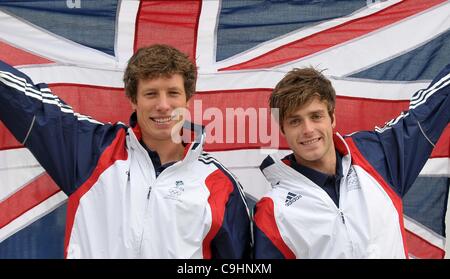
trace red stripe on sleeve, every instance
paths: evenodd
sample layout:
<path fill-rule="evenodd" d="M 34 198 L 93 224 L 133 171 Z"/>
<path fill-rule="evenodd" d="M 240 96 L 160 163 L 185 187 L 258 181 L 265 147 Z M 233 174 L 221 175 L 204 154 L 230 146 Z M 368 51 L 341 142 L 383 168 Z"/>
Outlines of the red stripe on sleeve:
<path fill-rule="evenodd" d="M 257 226 L 272 242 L 283 255 L 287 259 L 295 259 L 296 257 L 292 250 L 287 246 L 282 237 L 279 231 L 275 220 L 274 211 L 274 205 L 273 201 L 269 198 L 265 197 L 258 202 L 256 206 L 256 212 L 254 217 L 254 221 Z"/>
<path fill-rule="evenodd" d="M 219 169 L 217 169 L 206 178 L 205 183 L 210 193 L 208 200 L 211 210 L 212 220 L 210 229 L 203 242 L 203 257 L 206 259 L 211 259 L 212 255 L 211 250 L 211 242 L 217 234 L 223 223 L 225 212 L 226 203 L 227 203 L 230 195 L 233 191 L 233 187 L 232 183 L 228 177 Z"/>

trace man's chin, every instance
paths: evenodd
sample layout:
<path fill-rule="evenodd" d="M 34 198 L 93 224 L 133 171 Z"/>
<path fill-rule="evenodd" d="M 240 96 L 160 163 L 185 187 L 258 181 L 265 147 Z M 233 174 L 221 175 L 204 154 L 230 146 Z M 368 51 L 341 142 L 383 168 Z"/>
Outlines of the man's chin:
<path fill-rule="evenodd" d="M 172 142 L 174 141 L 171 136 L 170 134 L 168 135 L 158 135 L 153 137 L 154 140 L 156 141 L 163 142 L 172 141 Z"/>
<path fill-rule="evenodd" d="M 302 150 L 300 150 L 296 152 L 297 156 L 301 158 L 303 160 L 307 162 L 314 162 L 320 159 L 320 156 L 317 154 L 310 152 L 306 152 Z"/>
<path fill-rule="evenodd" d="M 314 154 L 318 153 L 318 147 L 316 146 L 307 146 L 307 147 L 300 145 L 299 147 L 298 145 L 297 151 L 301 154 L 307 154 L 308 158 L 310 156 L 314 156 Z"/>

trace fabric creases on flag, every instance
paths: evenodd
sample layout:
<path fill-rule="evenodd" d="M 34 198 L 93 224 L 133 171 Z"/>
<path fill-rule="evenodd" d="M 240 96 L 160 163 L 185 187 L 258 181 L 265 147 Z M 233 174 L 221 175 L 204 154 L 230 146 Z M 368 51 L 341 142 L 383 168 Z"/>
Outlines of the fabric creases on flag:
<path fill-rule="evenodd" d="M 450 60 L 450 2 L 444 0 L 332 1 L 246 1 L 242 0 L 140 1 L 115 0 L 103 1 L 70 1 L 35 1 L 0 1 L 0 59 L 22 71 L 33 79 L 34 83 L 47 83 L 52 92 L 77 112 L 102 122 L 127 122 L 131 109 L 123 91 L 122 77 L 124 68 L 130 56 L 140 47 L 155 43 L 170 44 L 185 52 L 196 61 L 199 71 L 197 91 L 189 109 L 205 112 L 201 120 L 205 126 L 214 120 L 206 114 L 208 108 L 215 107 L 225 115 L 228 108 L 249 112 L 255 108 L 259 118 L 270 118 L 267 99 L 273 87 L 291 68 L 311 65 L 325 70 L 337 92 L 337 131 L 344 134 L 360 130 L 373 130 L 408 109 L 409 101 L 414 92 L 426 87 L 431 80 Z M 63 194 L 31 154 L 11 134 L 4 125 L 0 122 L 0 245 L 0 258 L 63 258 L 64 232 L 67 196 Z M 450 129 L 448 125 L 422 172 L 403 200 L 409 254 L 413 258 L 443 258 L 445 254 L 445 219 L 450 181 Z M 249 130 L 270 132 L 269 122 L 253 126 L 248 119 L 243 118 L 245 133 L 240 135 L 237 125 L 223 132 L 211 131 L 218 140 L 207 143 L 206 149 L 227 166 L 238 178 L 248 196 L 256 200 L 270 188 L 258 168 L 267 153 L 260 148 L 269 146 L 261 137 L 251 138 Z M 278 153 L 288 153 L 286 141 L 279 136 Z M 218 120 L 228 129 L 227 117 Z"/>

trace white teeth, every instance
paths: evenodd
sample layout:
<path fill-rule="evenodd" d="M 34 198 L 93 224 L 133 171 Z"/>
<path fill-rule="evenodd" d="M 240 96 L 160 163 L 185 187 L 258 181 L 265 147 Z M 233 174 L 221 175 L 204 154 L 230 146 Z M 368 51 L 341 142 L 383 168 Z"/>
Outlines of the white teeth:
<path fill-rule="evenodd" d="M 174 119 L 171 117 L 166 117 L 164 118 L 150 118 L 154 121 L 161 124 L 166 123 Z"/>
<path fill-rule="evenodd" d="M 301 144 L 306 145 L 312 144 L 319 141 L 320 138 L 315 138 L 317 139 L 313 139 L 308 141 L 301 142 Z"/>

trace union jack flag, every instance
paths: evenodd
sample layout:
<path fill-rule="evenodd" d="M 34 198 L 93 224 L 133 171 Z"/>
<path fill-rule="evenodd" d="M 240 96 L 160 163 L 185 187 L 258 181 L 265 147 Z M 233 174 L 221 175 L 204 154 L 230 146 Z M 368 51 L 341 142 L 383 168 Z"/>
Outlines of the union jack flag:
<path fill-rule="evenodd" d="M 0 0 L 0 59 L 29 75 L 35 83 L 44 82 L 49 84 L 52 91 L 77 111 L 103 122 L 128 122 L 131 109 L 123 91 L 122 75 L 128 59 L 138 48 L 155 43 L 170 44 L 189 54 L 198 66 L 199 75 L 195 100 L 202 100 L 202 108 L 215 107 L 223 111 L 227 108 L 266 108 L 269 94 L 278 81 L 292 68 L 312 65 L 325 70 L 337 91 L 337 131 L 344 134 L 359 130 L 372 130 L 406 109 L 413 93 L 422 88 L 450 61 L 450 0 L 313 0 L 294 1 L 242 0 L 143 1 L 129 0 L 28 0 L 12 1 Z M 63 258 L 66 196 L 59 189 L 35 159 L 9 132 L 0 121 L 0 258 Z M 443 258 L 445 254 L 445 217 L 450 179 L 450 130 L 448 126 L 419 177 L 403 201 L 410 256 L 416 258 Z M 258 149 L 265 143 L 247 140 L 243 142 L 228 143 L 212 142 L 205 147 L 236 174 L 250 197 L 258 199 L 270 188 L 257 167 L 266 155 Z M 288 152 L 286 141 L 280 140 L 280 152 Z"/>

